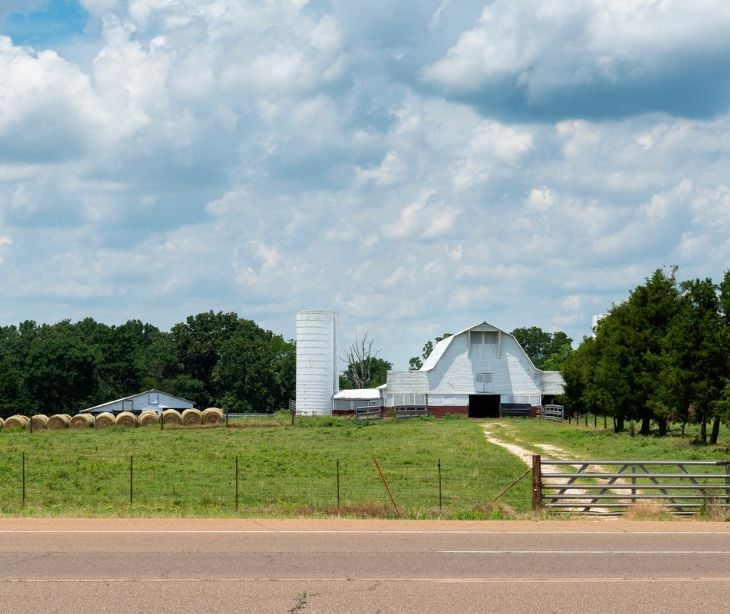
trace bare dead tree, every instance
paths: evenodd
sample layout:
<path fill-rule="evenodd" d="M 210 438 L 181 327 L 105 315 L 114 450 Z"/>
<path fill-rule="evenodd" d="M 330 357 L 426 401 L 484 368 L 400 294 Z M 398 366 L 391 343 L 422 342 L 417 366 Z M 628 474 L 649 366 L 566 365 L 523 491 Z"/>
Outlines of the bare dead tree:
<path fill-rule="evenodd" d="M 373 340 L 369 338 L 367 332 L 360 338 L 356 335 L 353 343 L 348 346 L 344 360 L 347 365 L 345 374 L 352 387 L 358 389 L 366 388 L 371 379 L 371 374 L 372 360 L 374 356 L 373 349 Z"/>

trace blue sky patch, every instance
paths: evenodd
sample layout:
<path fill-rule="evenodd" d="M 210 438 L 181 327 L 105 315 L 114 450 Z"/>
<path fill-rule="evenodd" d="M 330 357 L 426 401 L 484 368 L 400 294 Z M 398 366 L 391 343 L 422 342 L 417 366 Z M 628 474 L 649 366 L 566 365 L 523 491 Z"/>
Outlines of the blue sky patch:
<path fill-rule="evenodd" d="M 2 25 L 2 33 L 11 37 L 15 44 L 38 46 L 51 45 L 74 36 L 83 32 L 89 14 L 83 9 L 77 0 L 49 0 L 32 11 L 17 11 L 9 14 Z"/>

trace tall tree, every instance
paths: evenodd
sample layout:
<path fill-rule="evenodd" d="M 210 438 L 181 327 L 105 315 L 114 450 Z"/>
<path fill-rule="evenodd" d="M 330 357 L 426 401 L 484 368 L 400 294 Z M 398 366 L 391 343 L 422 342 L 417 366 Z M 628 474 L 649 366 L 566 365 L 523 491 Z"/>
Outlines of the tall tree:
<path fill-rule="evenodd" d="M 54 327 L 45 327 L 32 343 L 25 368 L 25 383 L 35 411 L 42 410 L 50 412 L 72 412 L 81 409 L 88 403 L 94 400 L 97 387 L 96 368 L 96 358 L 93 348 L 83 341 L 68 323 L 62 323 Z"/>
<path fill-rule="evenodd" d="M 378 386 L 385 382 L 387 377 L 387 371 L 392 368 L 392 364 L 378 357 L 377 352 L 373 350 L 373 341 L 366 332 L 361 338 L 356 336 L 354 341 L 346 349 L 344 360 L 347 366 L 340 381 L 344 388 L 359 389 Z"/>
<path fill-rule="evenodd" d="M 561 366 L 572 353 L 572 341 L 562 330 L 553 333 L 547 332 L 537 326 L 515 328 L 511 333 L 517 340 L 538 369 L 559 370 Z"/>
<path fill-rule="evenodd" d="M 714 418 L 711 443 L 716 443 L 719 434 L 720 416 L 714 412 L 716 402 L 722 395 L 727 358 L 727 347 L 723 342 L 722 318 L 716 285 L 709 279 L 696 279 L 682 283 L 682 293 L 678 301 L 678 310 L 666 337 L 665 348 L 671 359 L 667 368 L 673 373 L 674 393 L 685 408 L 691 406 L 701 427 L 699 438 L 704 444 L 707 440 L 707 420 Z"/>

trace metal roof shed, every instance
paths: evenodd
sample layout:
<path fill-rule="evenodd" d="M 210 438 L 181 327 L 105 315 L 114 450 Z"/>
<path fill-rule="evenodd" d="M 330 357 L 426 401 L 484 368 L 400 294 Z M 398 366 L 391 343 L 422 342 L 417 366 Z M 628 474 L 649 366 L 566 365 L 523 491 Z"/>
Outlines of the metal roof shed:
<path fill-rule="evenodd" d="M 195 406 L 194 402 L 156 389 L 153 389 L 137 394 L 111 401 L 95 406 L 81 410 L 79 413 L 90 413 L 95 414 L 105 412 L 118 413 L 122 411 L 130 411 L 134 413 L 139 413 L 147 409 L 155 411 L 159 413 L 166 409 L 175 409 L 181 411 Z"/>

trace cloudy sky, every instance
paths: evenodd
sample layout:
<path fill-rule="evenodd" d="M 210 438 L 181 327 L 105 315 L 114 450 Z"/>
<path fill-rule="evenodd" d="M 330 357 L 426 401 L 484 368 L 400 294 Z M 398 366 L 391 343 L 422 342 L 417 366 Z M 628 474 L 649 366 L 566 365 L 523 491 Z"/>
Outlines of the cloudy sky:
<path fill-rule="evenodd" d="M 384 357 L 402 369 L 427 339 L 486 320 L 504 329 L 533 325 L 565 331 L 577 341 L 590 331 L 591 319 L 661 266 L 679 264 L 681 277 L 720 277 L 730 265 L 730 8 L 725 0 L 367 0 L 0 0 L 0 324 L 91 317 L 112 324 L 139 317 L 164 329 L 192 314 L 212 309 L 232 311 L 292 338 L 297 309 L 339 310 L 343 341 L 368 331 Z"/>

